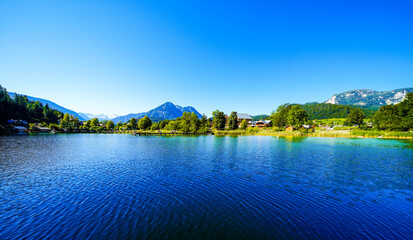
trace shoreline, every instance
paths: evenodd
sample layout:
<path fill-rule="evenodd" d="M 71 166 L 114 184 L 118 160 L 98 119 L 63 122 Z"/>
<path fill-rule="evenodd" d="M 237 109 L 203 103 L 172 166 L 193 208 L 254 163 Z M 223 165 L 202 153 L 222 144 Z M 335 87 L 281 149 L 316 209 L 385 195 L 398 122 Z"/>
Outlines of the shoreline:
<path fill-rule="evenodd" d="M 217 131 L 214 135 L 221 136 L 266 136 L 289 137 L 325 137 L 348 138 L 367 138 L 390 139 L 413 139 L 413 133 L 397 132 L 381 132 L 377 134 L 367 131 L 344 132 L 322 132 L 306 133 L 298 131 L 294 132 L 258 132 L 254 133 L 238 132 L 233 132 Z"/>
<path fill-rule="evenodd" d="M 170 131 L 164 131 L 160 133 L 153 131 L 135 131 L 113 131 L 91 132 L 67 132 L 45 133 L 35 133 L 2 135 L 5 136 L 28 135 L 47 134 L 47 135 L 52 134 L 126 134 L 139 135 L 140 132 L 142 135 L 163 136 L 199 136 L 203 135 L 224 136 L 231 136 L 235 137 L 242 136 L 263 136 L 286 137 L 318 137 L 351 138 L 371 138 L 386 139 L 413 140 L 413 133 L 407 132 L 380 132 L 358 131 L 350 132 L 352 131 L 344 132 L 343 131 L 337 132 L 321 132 L 307 133 L 298 131 L 290 132 L 280 131 L 282 132 L 266 131 L 251 132 L 241 131 L 212 131 L 208 133 L 200 133 L 196 134 L 192 133 L 188 133 L 176 132 L 176 134 L 170 134 Z"/>

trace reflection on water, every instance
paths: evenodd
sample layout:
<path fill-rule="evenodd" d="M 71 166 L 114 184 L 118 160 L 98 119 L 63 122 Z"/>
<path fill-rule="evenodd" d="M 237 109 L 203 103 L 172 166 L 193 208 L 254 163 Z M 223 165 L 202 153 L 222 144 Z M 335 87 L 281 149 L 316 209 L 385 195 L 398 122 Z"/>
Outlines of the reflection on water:
<path fill-rule="evenodd" d="M 256 136 L 224 137 L 203 136 L 197 137 L 136 137 L 127 135 L 80 134 L 0 137 L 0 239 L 71 239 L 75 238 L 108 239 L 164 238 L 221 239 L 249 238 L 254 239 L 378 239 L 407 238 L 413 235 L 413 153 L 411 141 L 377 139 L 260 137 Z"/>

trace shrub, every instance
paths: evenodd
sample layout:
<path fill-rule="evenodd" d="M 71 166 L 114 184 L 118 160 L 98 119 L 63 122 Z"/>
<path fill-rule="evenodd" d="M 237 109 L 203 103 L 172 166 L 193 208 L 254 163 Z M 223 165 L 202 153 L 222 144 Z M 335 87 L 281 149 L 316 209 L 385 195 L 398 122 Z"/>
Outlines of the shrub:
<path fill-rule="evenodd" d="M 254 134 L 259 132 L 259 129 L 254 127 L 249 127 L 246 129 L 246 133 L 249 134 Z"/>

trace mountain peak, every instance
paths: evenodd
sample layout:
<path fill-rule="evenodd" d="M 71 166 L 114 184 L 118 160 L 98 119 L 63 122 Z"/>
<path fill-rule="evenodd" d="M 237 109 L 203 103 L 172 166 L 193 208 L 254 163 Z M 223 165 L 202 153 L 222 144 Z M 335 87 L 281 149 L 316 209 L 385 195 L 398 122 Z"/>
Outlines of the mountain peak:
<path fill-rule="evenodd" d="M 165 102 L 165 103 L 147 112 L 133 114 L 129 114 L 125 116 L 115 117 L 117 118 L 112 119 L 115 123 L 120 122 L 125 122 L 131 119 L 131 118 L 135 118 L 139 119 L 145 116 L 146 115 L 154 121 L 159 121 L 168 119 L 169 120 L 175 119 L 182 116 L 183 112 L 191 112 L 195 113 L 198 117 L 202 117 L 202 116 L 196 109 L 191 106 L 183 107 L 176 105 L 171 102 Z"/>
<path fill-rule="evenodd" d="M 175 106 L 175 104 L 173 104 L 173 103 L 168 101 L 168 102 L 163 103 L 165 104 L 159 105 L 162 106 L 167 105 L 171 105 Z"/>

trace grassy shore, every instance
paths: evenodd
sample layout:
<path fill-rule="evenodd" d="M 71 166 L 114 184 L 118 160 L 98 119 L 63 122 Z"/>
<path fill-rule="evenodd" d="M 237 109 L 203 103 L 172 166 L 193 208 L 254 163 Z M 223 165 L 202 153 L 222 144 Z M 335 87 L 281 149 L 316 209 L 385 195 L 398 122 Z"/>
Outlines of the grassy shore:
<path fill-rule="evenodd" d="M 413 139 L 413 132 L 390 132 L 386 131 L 364 130 L 358 130 L 322 131 L 309 132 L 299 131 L 288 132 L 286 131 L 274 131 L 270 129 L 257 129 L 253 131 L 244 130 L 222 131 L 214 131 L 214 134 L 220 136 L 240 136 L 244 135 L 269 136 L 294 136 L 301 137 L 305 136 L 310 137 L 336 137 L 359 138 L 374 138 L 397 139 Z"/>
<path fill-rule="evenodd" d="M 257 128 L 249 128 L 246 130 L 212 130 L 211 133 L 217 136 L 270 136 L 313 137 L 334 137 L 357 138 L 373 138 L 396 139 L 413 139 L 413 132 L 401 132 L 389 131 L 367 130 L 352 129 L 348 130 L 337 130 L 327 131 L 317 130 L 313 132 L 297 131 L 290 132 L 284 131 L 276 131 L 270 128 L 259 129 Z M 96 131 L 69 132 L 72 133 L 77 133 L 118 134 L 135 134 L 141 132 L 153 133 L 157 133 L 158 130 L 153 131 L 147 130 L 148 131 L 136 130 L 111 130 L 109 131 L 105 130 L 103 131 Z M 163 133 L 170 133 L 170 130 L 162 130 Z M 10 135 L 8 134 L 0 134 L 1 135 Z"/>

